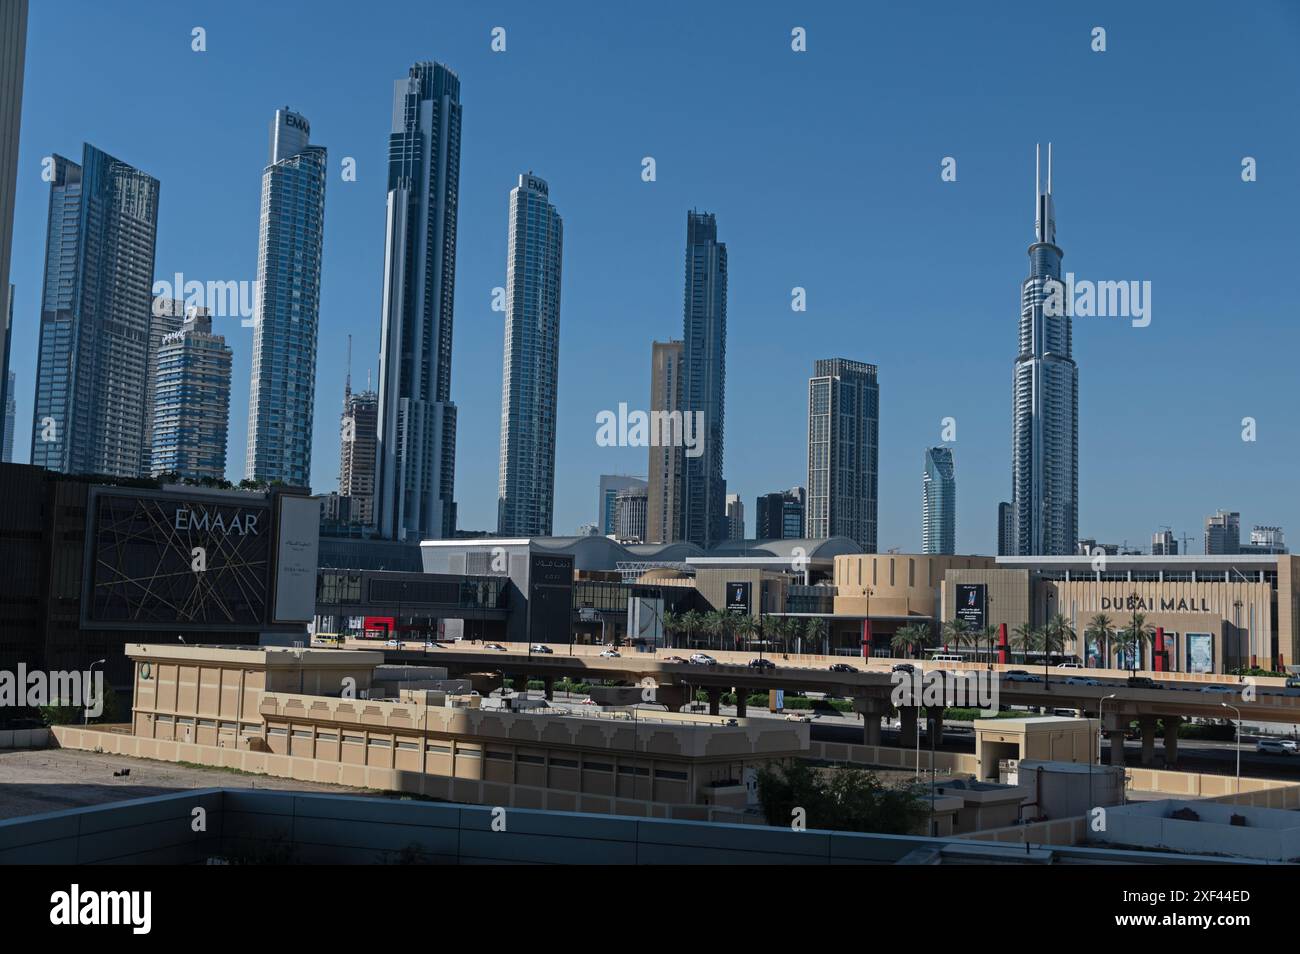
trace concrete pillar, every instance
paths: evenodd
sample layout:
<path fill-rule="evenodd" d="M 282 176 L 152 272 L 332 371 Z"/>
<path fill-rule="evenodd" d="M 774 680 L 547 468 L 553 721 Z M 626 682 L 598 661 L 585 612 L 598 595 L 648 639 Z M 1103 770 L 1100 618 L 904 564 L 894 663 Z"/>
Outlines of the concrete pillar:
<path fill-rule="evenodd" d="M 928 707 L 926 711 L 927 719 L 927 732 L 934 747 L 938 748 L 944 743 L 943 707 Z"/>
<path fill-rule="evenodd" d="M 1139 722 L 1141 733 L 1141 765 L 1150 766 L 1154 763 L 1156 717 L 1148 715 L 1139 717 Z"/>
<path fill-rule="evenodd" d="M 656 686 L 655 693 L 655 701 L 665 705 L 669 711 L 680 711 L 689 700 L 686 687 L 681 685 L 661 685 Z"/>
<path fill-rule="evenodd" d="M 737 718 L 743 718 L 747 716 L 747 694 L 748 690 L 743 687 L 736 687 L 734 690 L 736 694 L 736 698 Z"/>
<path fill-rule="evenodd" d="M 548 677 L 544 679 L 544 698 L 548 701 L 554 701 L 554 687 L 555 679 L 552 677 Z"/>
<path fill-rule="evenodd" d="M 1122 729 L 1111 729 L 1107 731 L 1110 744 L 1110 764 L 1113 766 L 1122 766 L 1126 764 L 1125 761 L 1124 734 Z"/>
<path fill-rule="evenodd" d="M 711 687 L 706 690 L 708 699 L 709 714 L 715 716 L 720 715 L 720 708 L 722 689 L 715 687 Z"/>
<path fill-rule="evenodd" d="M 864 723 L 863 745 L 879 746 L 881 742 L 881 718 L 888 709 L 882 700 L 869 696 L 855 696 L 852 701 L 855 712 L 862 716 Z"/>
<path fill-rule="evenodd" d="M 918 720 L 918 707 L 912 706 L 899 707 L 900 721 L 900 746 L 911 748 L 917 746 Z"/>
<path fill-rule="evenodd" d="M 1183 720 L 1176 716 L 1163 716 L 1164 724 L 1164 760 L 1166 767 L 1172 768 L 1177 764 L 1178 750 L 1178 730 Z"/>

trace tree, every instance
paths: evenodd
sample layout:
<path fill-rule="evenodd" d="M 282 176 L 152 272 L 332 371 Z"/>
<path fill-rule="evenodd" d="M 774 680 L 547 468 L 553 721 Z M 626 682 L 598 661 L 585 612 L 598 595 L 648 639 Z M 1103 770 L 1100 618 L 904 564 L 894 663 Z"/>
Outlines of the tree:
<path fill-rule="evenodd" d="M 828 628 L 825 618 L 821 617 L 811 617 L 804 623 L 804 632 L 810 646 L 819 648 L 824 655 L 828 648 L 825 644 Z"/>
<path fill-rule="evenodd" d="M 930 637 L 930 630 L 928 625 L 920 623 L 906 625 L 899 629 L 891 639 L 891 651 L 898 655 L 904 655 L 911 650 L 915 658 L 920 658 L 921 650 L 928 644 Z"/>
<path fill-rule="evenodd" d="M 999 634 L 999 626 L 990 624 L 985 626 L 982 636 L 988 647 L 988 660 L 992 663 L 994 656 L 994 647 Z"/>
<path fill-rule="evenodd" d="M 911 787 L 886 787 L 874 773 L 861 769 L 818 769 L 802 759 L 783 766 L 769 765 L 760 770 L 757 777 L 759 801 L 769 826 L 788 827 L 797 810 L 801 810 L 808 829 L 904 834 L 914 833 L 925 820 L 928 808 Z"/>
<path fill-rule="evenodd" d="M 1058 612 L 1051 617 L 1043 631 L 1043 650 L 1049 657 L 1052 653 L 1063 654 L 1067 644 L 1076 640 L 1076 634 L 1069 620 L 1065 615 Z"/>
<path fill-rule="evenodd" d="M 1133 599 L 1134 610 L 1128 626 L 1115 633 L 1115 642 L 1120 651 L 1124 653 L 1131 672 L 1136 672 L 1138 668 L 1138 660 L 1143 644 L 1153 638 L 1154 632 L 1146 623 L 1144 614 L 1137 611 L 1137 601 Z"/>
<path fill-rule="evenodd" d="M 693 609 L 683 614 L 681 618 L 681 625 L 685 629 L 687 636 L 687 645 L 690 647 L 694 633 L 702 629 L 704 621 L 702 614 Z"/>
<path fill-rule="evenodd" d="M 661 621 L 670 645 L 672 645 L 672 637 L 682 628 L 682 619 L 681 615 L 669 610 L 662 614 Z"/>
<path fill-rule="evenodd" d="M 1029 653 L 1038 649 L 1041 639 L 1039 631 L 1026 621 L 1014 630 L 1010 640 L 1013 648 L 1018 649 L 1022 654 L 1026 662 Z"/>
<path fill-rule="evenodd" d="M 942 637 L 946 648 L 950 645 L 955 649 L 960 649 L 962 645 L 967 645 L 972 641 L 973 635 L 966 621 L 959 617 L 954 617 L 951 621 L 945 622 L 942 628 Z"/>
<path fill-rule="evenodd" d="M 734 618 L 732 625 L 733 632 L 748 647 L 754 636 L 759 632 L 760 628 L 757 620 L 752 616 L 745 614 Z"/>
<path fill-rule="evenodd" d="M 1106 614 L 1097 614 L 1090 619 L 1085 629 L 1085 640 L 1096 640 L 1102 666 L 1105 667 L 1107 660 L 1107 647 L 1113 635 L 1113 623 Z M 1087 651 L 1085 645 L 1085 664 L 1087 664 Z"/>

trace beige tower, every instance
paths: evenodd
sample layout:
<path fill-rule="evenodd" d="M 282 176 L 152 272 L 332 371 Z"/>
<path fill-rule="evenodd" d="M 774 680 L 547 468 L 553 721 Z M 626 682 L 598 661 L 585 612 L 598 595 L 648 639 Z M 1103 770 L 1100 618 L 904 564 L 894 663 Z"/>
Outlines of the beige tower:
<path fill-rule="evenodd" d="M 648 488 L 646 526 L 646 543 L 670 543 L 682 539 L 681 485 L 682 469 L 682 448 L 652 444 L 649 449 Z M 681 413 L 681 371 L 683 356 L 683 341 L 675 340 L 666 342 L 653 342 L 650 408 L 653 420 L 654 412 Z"/>

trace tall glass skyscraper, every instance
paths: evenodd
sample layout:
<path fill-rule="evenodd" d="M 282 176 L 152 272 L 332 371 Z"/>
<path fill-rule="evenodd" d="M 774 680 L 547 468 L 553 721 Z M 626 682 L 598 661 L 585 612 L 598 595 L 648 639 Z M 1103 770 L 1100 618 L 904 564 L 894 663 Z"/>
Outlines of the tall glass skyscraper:
<path fill-rule="evenodd" d="M 213 334 L 211 318 L 205 309 L 191 308 L 178 329 L 161 339 L 156 360 L 150 470 L 152 474 L 177 473 L 183 477 L 223 479 L 226 468 L 232 353 L 223 336 Z"/>
<path fill-rule="evenodd" d="M 16 186 L 21 109 L 22 105 L 28 0 L 9 0 L 0 4 L 0 403 L 7 408 L 13 398 L 9 370 L 12 305 L 12 292 L 9 279 Z M 12 434 L 6 440 L 12 442 Z"/>
<path fill-rule="evenodd" d="M 927 448 L 925 453 L 923 476 L 922 552 L 926 554 L 955 554 L 956 500 L 956 488 L 953 455 L 950 448 L 942 446 Z"/>
<path fill-rule="evenodd" d="M 558 374 L 558 355 L 563 227 L 561 218 L 549 200 L 548 183 L 530 173 L 519 175 L 518 185 L 510 192 L 505 334 L 499 475 L 498 534 L 510 536 L 550 536 L 552 531 Z"/>
<path fill-rule="evenodd" d="M 389 148 L 388 187 L 382 315 L 375 504 L 376 523 L 382 536 L 397 540 L 450 538 L 457 528 L 454 489 L 456 407 L 450 397 L 461 119 L 458 76 L 440 63 L 424 62 L 413 65 L 406 78 L 396 81 Z"/>
<path fill-rule="evenodd" d="M 715 215 L 692 211 L 687 215 L 683 341 L 682 398 L 683 417 L 702 412 L 701 452 L 689 451 L 682 454 L 682 539 L 706 548 L 729 538 L 725 507 L 726 485 L 723 475 L 724 452 L 727 279 L 727 247 L 718 241 Z"/>
<path fill-rule="evenodd" d="M 286 108 L 277 110 L 270 128 L 269 162 L 262 175 L 257 278 L 259 284 L 255 311 L 245 475 L 249 478 L 310 488 L 314 400 L 326 170 L 326 148 L 309 145 L 310 126 L 304 117 Z"/>
<path fill-rule="evenodd" d="M 159 190 L 158 180 L 86 143 L 81 166 L 57 154 L 53 158 L 31 454 L 32 464 L 67 473 L 140 477 L 146 457 L 145 449 L 148 367 Z"/>
<path fill-rule="evenodd" d="M 808 472 L 806 535 L 813 539 L 841 535 L 856 540 L 866 553 L 877 553 L 879 389 L 876 366 L 839 358 L 816 361 L 809 387 Z"/>
<path fill-rule="evenodd" d="M 1078 373 L 1072 354 L 1072 328 L 1068 308 L 1045 310 L 1044 304 L 1061 275 L 1062 251 L 1055 243 L 1051 147 L 1049 143 L 1046 189 L 1042 189 L 1036 159 L 1036 242 L 1029 247 L 1030 271 L 1022 286 L 1022 306 L 1019 330 L 1019 352 L 1014 364 L 1013 399 L 1012 515 L 1015 522 L 1015 555 L 1069 555 L 1075 553 L 1078 539 Z"/>

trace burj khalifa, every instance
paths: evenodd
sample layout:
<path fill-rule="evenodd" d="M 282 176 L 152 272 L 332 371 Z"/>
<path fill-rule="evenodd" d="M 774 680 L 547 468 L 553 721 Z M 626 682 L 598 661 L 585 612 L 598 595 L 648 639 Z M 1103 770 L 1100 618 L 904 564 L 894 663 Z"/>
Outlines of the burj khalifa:
<path fill-rule="evenodd" d="M 1072 355 L 1072 332 L 1069 308 L 1044 307 L 1056 282 L 1060 282 L 1063 252 L 1056 242 L 1052 182 L 1052 151 L 1048 144 L 1046 190 L 1042 188 L 1040 150 L 1036 149 L 1035 242 L 1029 246 L 1030 271 L 1022 286 L 1018 355 L 1014 364 L 1013 397 L 1012 509 L 1015 555 L 1070 555 L 1076 551 L 1078 535 L 1078 370 Z M 1060 301 L 1060 287 L 1056 288 L 1056 301 Z"/>

